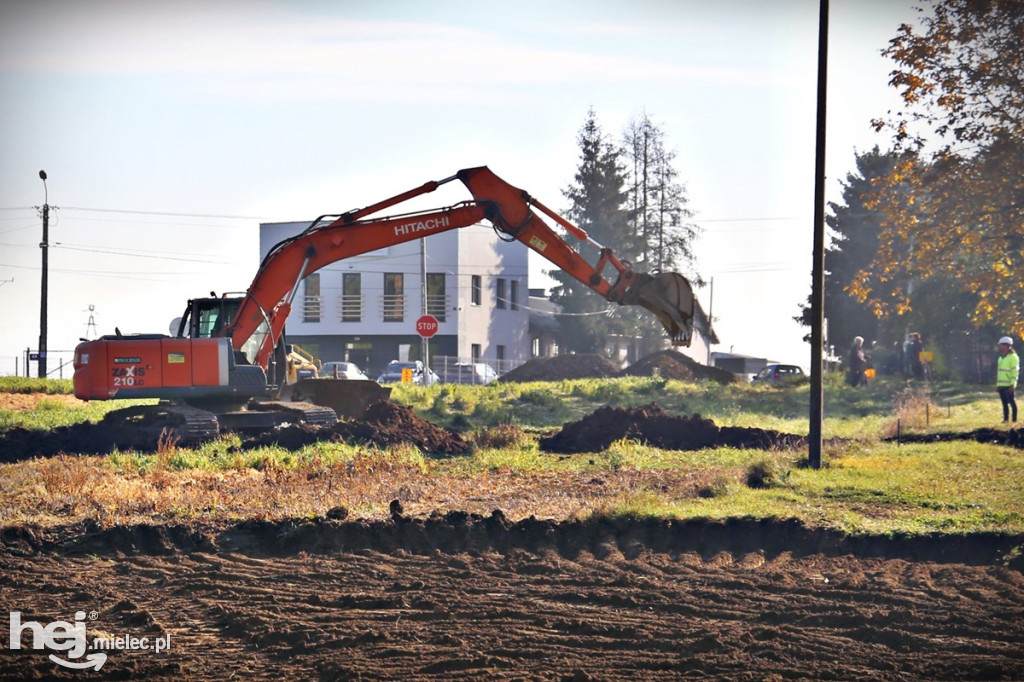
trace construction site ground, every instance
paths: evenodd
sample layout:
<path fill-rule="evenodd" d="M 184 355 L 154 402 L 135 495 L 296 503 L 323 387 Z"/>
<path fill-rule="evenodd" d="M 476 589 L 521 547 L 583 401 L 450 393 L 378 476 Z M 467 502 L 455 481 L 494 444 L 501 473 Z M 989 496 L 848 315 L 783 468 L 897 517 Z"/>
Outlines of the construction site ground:
<path fill-rule="evenodd" d="M 111 651 L 100 672 L 88 671 L 89 679 L 174 680 L 273 679 L 599 680 L 712 679 L 1016 680 L 1024 678 L 1024 580 L 1019 570 L 997 564 L 1001 541 L 855 541 L 782 523 L 670 523 L 598 520 L 583 522 L 524 520 L 514 523 L 499 513 L 476 517 L 455 512 L 427 519 L 396 518 L 379 522 L 244 522 L 219 528 L 175 525 L 143 525 L 102 529 L 85 525 L 45 535 L 24 527 L 3 530 L 0 596 L 9 609 L 43 625 L 85 612 L 89 636 L 169 637 L 167 651 Z M 82 679 L 84 672 L 57 667 L 42 650 L 4 650 L 1 679 Z"/>
<path fill-rule="evenodd" d="M 539 486 L 547 497 L 580 498 L 627 486 L 695 494 L 711 483 L 714 473 L 622 470 L 593 475 L 520 477 L 499 471 L 462 489 L 420 481 L 413 496 L 406 485 L 378 518 L 351 518 L 343 506 L 302 518 L 189 522 L 165 520 L 108 525 L 89 519 L 61 525 L 15 525 L 0 530 L 0 600 L 24 622 L 73 621 L 80 612 L 89 636 L 165 637 L 168 650 L 108 650 L 100 671 L 68 669 L 53 662 L 47 651 L 34 649 L 27 630 L 20 649 L 11 648 L 8 628 L 0 638 L 0 679 L 220 680 L 225 679 L 643 680 L 678 679 L 768 680 L 825 679 L 901 680 L 1024 679 L 1024 537 L 996 535 L 905 537 L 854 537 L 779 520 L 684 521 L 554 515 L 533 503 Z M 549 452 L 580 452 L 621 436 L 666 438 L 661 447 L 705 447 L 716 438 L 745 439 L 744 447 L 799 447 L 790 435 L 755 429 L 728 431 L 698 417 L 671 416 L 651 405 L 629 410 L 608 408 L 550 435 Z M 337 438 L 383 446 L 410 440 L 443 456 L 459 456 L 467 445 L 461 436 L 433 426 L 406 408 L 381 405 L 365 419 L 325 430 L 290 428 L 277 441 L 286 448 Z M 9 472 L 38 458 L 73 452 L 89 439 L 56 430 L 49 434 L 4 432 L 0 450 Z M 0 396 L 0 404 L 29 403 L 31 399 Z M 265 446 L 257 437 L 241 447 Z M 308 486 L 324 484 L 310 475 Z"/>

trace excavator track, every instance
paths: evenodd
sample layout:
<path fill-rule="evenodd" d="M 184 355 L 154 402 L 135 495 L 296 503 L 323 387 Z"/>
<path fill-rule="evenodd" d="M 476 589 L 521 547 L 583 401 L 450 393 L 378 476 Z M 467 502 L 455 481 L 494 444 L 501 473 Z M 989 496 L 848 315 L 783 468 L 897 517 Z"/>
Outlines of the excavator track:
<path fill-rule="evenodd" d="M 312 426 L 329 426 L 339 422 L 336 412 L 330 408 L 306 402 L 278 401 L 253 401 L 249 406 L 249 411 L 272 412 L 282 412 L 292 417 L 295 422 L 305 423 Z"/>
<path fill-rule="evenodd" d="M 315 427 L 330 426 L 338 422 L 336 412 L 330 408 L 304 402 L 272 401 L 253 401 L 246 409 L 216 412 L 188 405 L 172 403 L 128 407 L 108 413 L 99 424 L 110 431 L 112 440 L 121 448 L 158 449 L 163 443 L 190 447 L 215 439 L 222 431 L 244 431 L 257 432 L 272 429 L 285 424 L 307 424 Z"/>
<path fill-rule="evenodd" d="M 134 406 L 113 411 L 104 416 L 100 424 L 104 427 L 116 430 L 119 441 L 141 446 L 154 447 L 162 441 L 185 446 L 198 444 L 214 439 L 219 435 L 220 427 L 216 414 L 205 410 L 185 405 L 163 403 L 156 405 Z"/>

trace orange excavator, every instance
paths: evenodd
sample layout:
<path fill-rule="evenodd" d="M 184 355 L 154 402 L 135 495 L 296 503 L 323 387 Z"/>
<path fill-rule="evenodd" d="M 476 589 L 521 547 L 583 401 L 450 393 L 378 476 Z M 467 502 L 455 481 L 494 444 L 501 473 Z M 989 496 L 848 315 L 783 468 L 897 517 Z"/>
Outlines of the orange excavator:
<path fill-rule="evenodd" d="M 109 413 L 106 420 L 117 427 L 147 428 L 187 444 L 208 439 L 221 431 L 269 428 L 284 423 L 330 424 L 337 420 L 336 411 L 315 403 L 290 400 L 283 332 L 293 301 L 304 278 L 329 264 L 382 248 L 487 221 L 505 238 L 520 241 L 613 303 L 644 306 L 658 317 L 674 345 L 690 345 L 696 304 L 689 281 L 677 273 L 639 274 L 584 231 L 484 167 L 464 169 L 442 180 L 431 182 L 369 206 L 343 214 L 321 216 L 304 231 L 275 245 L 266 255 L 245 295 L 191 299 L 174 336 L 155 334 L 110 335 L 79 344 L 75 351 L 74 393 L 81 400 L 157 398 L 160 404 L 131 407 Z M 465 185 L 474 199 L 444 208 L 382 217 L 373 215 L 458 179 Z M 595 247 L 600 255 L 592 265 L 538 214 L 543 214 L 574 237 Z M 348 382 L 333 382 L 341 390 L 358 390 Z"/>

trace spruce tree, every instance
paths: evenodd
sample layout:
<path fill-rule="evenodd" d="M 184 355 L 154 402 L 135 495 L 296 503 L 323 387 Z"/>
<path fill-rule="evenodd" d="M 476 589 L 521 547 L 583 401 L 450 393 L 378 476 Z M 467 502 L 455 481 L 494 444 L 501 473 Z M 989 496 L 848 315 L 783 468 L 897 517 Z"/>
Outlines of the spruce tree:
<path fill-rule="evenodd" d="M 618 148 L 607 139 L 598 122 L 595 112 L 591 108 L 578 136 L 580 151 L 579 164 L 572 184 L 563 193 L 570 203 L 565 216 L 588 233 L 591 238 L 603 246 L 612 247 L 618 258 L 633 261 L 636 257 L 636 240 L 630 232 L 629 212 L 625 207 L 626 198 L 625 179 Z M 604 353 L 610 335 L 624 333 L 625 326 L 613 306 L 594 294 L 588 287 L 563 271 L 557 270 L 548 273 L 560 283 L 552 292 L 551 300 L 562 307 L 558 340 L 560 352 Z M 596 263 L 599 254 L 593 246 L 580 242 L 574 244 L 591 264 Z"/>

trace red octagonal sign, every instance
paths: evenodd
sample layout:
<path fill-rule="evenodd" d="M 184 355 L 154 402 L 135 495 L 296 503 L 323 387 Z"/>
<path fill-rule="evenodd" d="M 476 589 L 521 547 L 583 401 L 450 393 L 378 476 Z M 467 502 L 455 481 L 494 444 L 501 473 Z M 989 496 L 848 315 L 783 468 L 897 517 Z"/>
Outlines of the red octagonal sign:
<path fill-rule="evenodd" d="M 439 322 L 433 315 L 425 314 L 418 318 L 416 322 L 416 330 L 419 335 L 424 338 L 429 338 L 433 336 L 438 332 L 439 326 Z"/>

